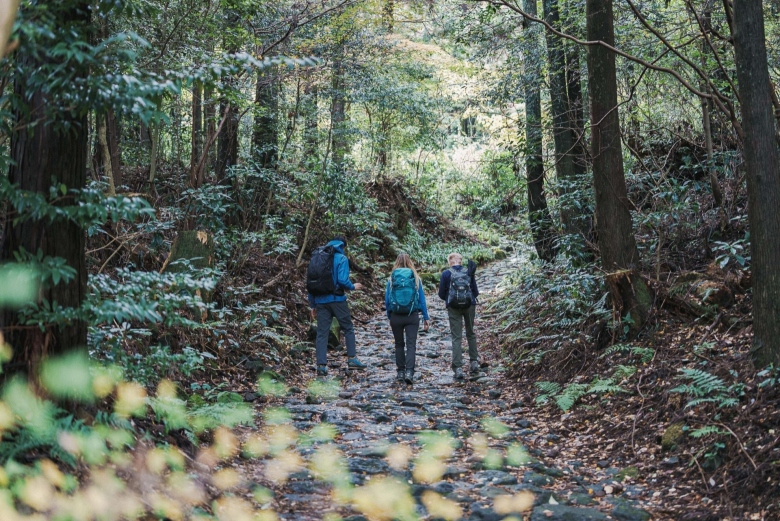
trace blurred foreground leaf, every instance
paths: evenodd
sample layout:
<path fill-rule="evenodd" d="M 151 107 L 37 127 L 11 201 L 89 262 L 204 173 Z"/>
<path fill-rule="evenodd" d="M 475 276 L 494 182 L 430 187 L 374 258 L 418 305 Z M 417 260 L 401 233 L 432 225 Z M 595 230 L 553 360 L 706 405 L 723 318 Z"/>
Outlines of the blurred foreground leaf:
<path fill-rule="evenodd" d="M 95 397 L 89 360 L 86 352 L 78 351 L 59 357 L 46 360 L 43 364 L 41 375 L 41 381 L 44 387 L 56 398 L 85 402 L 92 402 Z"/>
<path fill-rule="evenodd" d="M 27 265 L 16 263 L 10 263 L 0 266 L 0 307 L 16 308 L 21 307 L 28 303 L 36 301 L 39 290 L 39 278 L 37 270 Z"/>

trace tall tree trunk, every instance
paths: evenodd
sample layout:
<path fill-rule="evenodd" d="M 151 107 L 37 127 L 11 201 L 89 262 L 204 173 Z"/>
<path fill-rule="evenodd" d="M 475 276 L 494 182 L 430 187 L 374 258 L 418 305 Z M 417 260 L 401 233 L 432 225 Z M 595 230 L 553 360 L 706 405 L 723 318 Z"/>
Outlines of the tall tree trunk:
<path fill-rule="evenodd" d="M 216 117 L 216 102 L 214 98 L 214 89 L 213 84 L 208 83 L 204 86 L 203 107 L 205 134 L 204 143 L 208 143 L 216 131 L 217 120 Z M 204 177 L 206 170 L 214 167 L 216 152 L 213 146 L 209 152 L 207 165 L 202 170 Z M 201 179 L 200 183 L 203 184 Z"/>
<path fill-rule="evenodd" d="M 714 168 L 711 110 L 712 101 L 706 98 L 701 98 L 702 110 L 702 123 L 708 162 L 707 166 L 713 198 L 717 207 L 722 207 L 723 203 L 723 196 L 716 170 Z M 702 49 L 701 58 L 703 70 L 707 71 L 707 56 L 710 55 L 710 48 L 706 41 L 711 32 L 711 4 L 707 2 L 701 16 L 701 21 L 705 34 L 705 41 L 702 42 Z M 700 85 L 700 90 L 707 91 L 707 85 L 702 81 Z"/>
<path fill-rule="evenodd" d="M 538 256 L 543 260 L 550 261 L 555 257 L 553 226 L 546 199 L 544 187 L 544 173 L 541 119 L 541 65 L 542 60 L 541 35 L 538 27 L 524 19 L 523 37 L 525 52 L 523 77 L 525 88 L 525 134 L 526 138 L 525 155 L 525 165 L 527 181 L 528 207 L 529 222 Z M 524 0 L 524 8 L 530 15 L 537 16 L 536 0 Z"/>
<path fill-rule="evenodd" d="M 191 140 L 190 185 L 195 188 L 200 187 L 200 181 L 198 178 L 196 167 L 201 158 L 202 140 L 202 98 L 201 94 L 202 90 L 201 82 L 197 81 L 193 83 L 192 96 L 192 127 Z"/>
<path fill-rule="evenodd" d="M 385 0 L 382 11 L 382 23 L 385 29 L 388 33 L 392 33 L 394 29 L 394 0 Z"/>
<path fill-rule="evenodd" d="M 228 169 L 237 164 L 238 152 L 238 129 L 239 121 L 236 106 L 224 97 L 220 102 L 220 112 L 227 115 L 227 119 L 221 132 L 218 137 L 217 156 L 216 175 L 219 182 L 224 181 Z"/>
<path fill-rule="evenodd" d="M 107 195 L 112 196 L 116 195 L 115 179 L 114 179 L 111 156 L 108 140 L 107 131 L 107 115 L 97 115 L 97 138 L 99 151 L 101 158 L 101 163 L 108 186 L 107 191 Z"/>
<path fill-rule="evenodd" d="M 109 109 L 106 114 L 107 132 L 107 138 L 111 165 L 111 169 L 115 187 L 121 186 L 123 182 L 123 178 L 121 168 L 121 154 L 120 145 L 121 141 L 120 128 L 113 110 Z"/>
<path fill-rule="evenodd" d="M 35 86 L 28 84 L 28 78 L 22 73 L 15 78 L 15 93 L 25 106 L 16 109 L 14 114 L 18 130 L 11 134 L 10 154 L 13 160 L 8 171 L 9 181 L 23 190 L 40 193 L 44 198 L 49 196 L 51 184 L 64 186 L 68 190 L 84 189 L 86 183 L 88 143 L 86 112 L 66 105 L 53 112 L 51 105 L 56 102 Z M 70 282 L 48 283 L 42 290 L 42 299 L 67 308 L 79 308 L 87 295 L 87 277 L 85 253 L 85 232 L 79 225 L 68 219 L 57 218 L 53 221 L 33 219 L 17 221 L 6 218 L 0 259 L 13 260 L 14 254 L 22 250 L 35 254 L 40 251 L 47 257 L 62 258 L 75 272 L 75 277 Z M 32 370 L 45 356 L 85 348 L 87 337 L 87 326 L 81 319 L 75 319 L 59 326 L 49 326 L 44 329 L 22 326 L 16 313 L 11 310 L 0 313 L 0 324 L 6 339 L 13 347 L 13 360 L 3 369 L 13 371 Z M 89 21 L 89 1 L 72 2 L 68 8 L 53 7 L 52 12 L 58 19 L 60 27 L 69 26 L 75 31 L 84 31 Z M 20 51 L 16 58 L 23 69 L 30 70 L 41 66 L 39 57 Z M 58 203 L 64 207 L 74 203 L 69 191 Z"/>
<path fill-rule="evenodd" d="M 263 168 L 271 168 L 277 160 L 278 140 L 278 126 L 279 86 L 277 77 L 273 69 L 264 69 L 257 72 L 255 100 L 257 113 L 255 117 L 252 141 L 253 155 Z"/>
<path fill-rule="evenodd" d="M 346 118 L 346 104 L 343 63 L 343 44 L 341 44 L 333 63 L 331 84 L 332 94 L 331 123 L 332 141 L 331 145 L 332 149 L 332 162 L 337 169 L 343 170 L 344 166 L 344 162 L 347 150 L 347 140 L 345 124 Z"/>
<path fill-rule="evenodd" d="M 304 160 L 310 159 L 316 159 L 318 147 L 318 85 L 308 82 L 304 89 L 304 104 L 305 122 L 303 131 L 304 133 Z"/>
<path fill-rule="evenodd" d="M 226 93 L 236 88 L 236 79 L 227 72 L 222 75 L 221 81 L 222 95 L 220 101 L 220 114 L 227 114 L 228 119 L 224 122 L 224 126 L 218 137 L 217 148 L 216 175 L 218 182 L 224 182 L 228 168 L 237 164 L 239 139 L 238 133 L 239 121 L 238 108 L 230 100 Z M 233 42 L 226 41 L 225 45 L 228 49 L 228 54 L 235 54 L 238 50 L 238 45 Z M 229 17 L 234 24 L 238 22 L 236 15 L 232 13 Z M 233 38 L 226 35 L 226 40 Z"/>
<path fill-rule="evenodd" d="M 575 176 L 580 180 L 588 171 L 587 150 L 584 127 L 585 119 L 581 79 L 581 63 L 580 59 L 582 48 L 570 42 L 565 42 L 564 49 L 566 68 L 567 98 L 569 125 L 573 132 L 574 146 L 572 154 L 574 158 L 574 168 Z M 582 14 L 579 7 L 573 7 L 572 0 L 564 0 L 564 10 L 563 15 L 565 32 L 576 35 L 580 32 L 573 20 L 580 20 Z"/>
<path fill-rule="evenodd" d="M 744 133 L 744 152 L 747 175 L 748 205 L 752 261 L 753 315 L 753 353 L 757 365 L 762 366 L 772 363 L 780 366 L 780 211 L 780 159 L 776 140 L 768 71 L 762 3 L 758 0 L 734 0 L 734 35 L 735 57 Z"/>
<path fill-rule="evenodd" d="M 635 331 L 641 328 L 645 321 L 652 302 L 648 287 L 640 276 L 634 271 L 640 261 L 632 226 L 632 221 L 624 174 L 617 97 L 615 54 L 600 45 L 590 45 L 588 49 L 589 93 L 591 109 L 593 173 L 596 208 L 596 227 L 600 254 L 603 268 L 608 272 L 608 283 L 614 305 L 623 316 L 631 315 L 630 327 Z M 586 23 L 587 39 L 591 41 L 602 41 L 614 46 L 614 33 L 612 0 L 586 0 Z"/>
<path fill-rule="evenodd" d="M 385 115 L 381 115 L 380 120 L 377 151 L 376 161 L 380 171 L 384 171 L 388 165 L 391 148 L 390 133 L 391 126 L 389 120 L 389 116 Z"/>
<path fill-rule="evenodd" d="M 578 211 L 572 203 L 577 186 L 575 178 L 574 161 L 574 147 L 576 138 L 569 117 L 570 109 L 568 105 L 566 59 L 561 38 L 549 31 L 545 31 L 546 37 L 549 64 L 548 68 L 554 139 L 556 173 L 561 190 L 561 201 L 560 208 L 562 225 L 566 233 L 578 233 Z M 555 28 L 560 28 L 560 18 L 558 6 L 558 0 L 542 0 L 545 20 Z"/>
<path fill-rule="evenodd" d="M 160 132 L 162 123 L 158 122 L 150 125 L 150 135 L 151 143 L 150 158 L 149 177 L 148 181 L 151 186 L 156 181 L 156 173 L 158 161 L 158 155 Z"/>

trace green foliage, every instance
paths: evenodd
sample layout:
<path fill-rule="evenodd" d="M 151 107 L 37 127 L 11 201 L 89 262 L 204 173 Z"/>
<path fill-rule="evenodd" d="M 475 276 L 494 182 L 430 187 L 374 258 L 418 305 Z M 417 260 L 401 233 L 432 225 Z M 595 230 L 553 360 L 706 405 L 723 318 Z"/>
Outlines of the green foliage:
<path fill-rule="evenodd" d="M 721 269 L 726 268 L 729 264 L 744 269 L 750 265 L 751 256 L 745 254 L 745 250 L 749 248 L 749 233 L 746 233 L 745 237 L 730 243 L 721 241 L 715 241 L 714 249 L 718 254 L 715 261 Z"/>
<path fill-rule="evenodd" d="M 679 378 L 690 382 L 671 389 L 669 393 L 684 393 L 689 395 L 693 398 L 687 402 L 686 408 L 693 407 L 706 403 L 712 403 L 717 404 L 718 408 L 729 408 L 738 405 L 739 399 L 744 393 L 744 384 L 738 383 L 728 386 L 723 379 L 700 369 L 681 368 Z"/>
<path fill-rule="evenodd" d="M 597 377 L 589 384 L 584 384 L 572 382 L 564 386 L 558 383 L 545 381 L 535 383 L 535 387 L 541 392 L 534 401 L 539 405 L 547 404 L 550 400 L 554 400 L 557 406 L 564 412 L 569 410 L 583 397 L 590 394 L 597 395 L 601 395 L 615 393 L 624 393 L 628 391 L 616 383 L 613 378 L 603 379 Z"/>
<path fill-rule="evenodd" d="M 579 341 L 580 333 L 594 320 L 611 321 L 611 312 L 605 305 L 606 293 L 601 276 L 588 267 L 575 267 L 567 257 L 559 256 L 554 265 L 542 275 L 539 267 L 535 264 L 521 265 L 519 270 L 508 279 L 506 291 L 490 306 L 497 311 L 498 327 L 506 332 L 502 339 L 507 355 L 514 364 L 527 359 L 536 364 L 542 363 L 545 355 L 570 343 Z"/>
<path fill-rule="evenodd" d="M 608 347 L 600 357 L 605 358 L 610 357 L 616 353 L 624 354 L 628 353 L 639 358 L 641 364 L 648 364 L 655 356 L 655 350 L 651 348 L 618 343 Z"/>
<path fill-rule="evenodd" d="M 0 294 L 0 308 L 18 308 L 34 300 L 39 292 L 39 283 L 40 277 L 34 268 L 26 263 L 8 263 L 0 266 L 0 287 L 8 289 Z"/>
<path fill-rule="evenodd" d="M 454 251 L 461 254 L 465 263 L 467 259 L 475 260 L 478 264 L 492 260 L 495 253 L 492 248 L 475 241 L 460 241 L 452 243 L 443 242 L 418 231 L 415 226 L 411 226 L 409 232 L 399 245 L 401 250 L 407 253 L 425 270 L 437 272 L 447 267 L 447 256 Z"/>
<path fill-rule="evenodd" d="M 722 430 L 718 427 L 713 425 L 709 425 L 704 427 L 697 429 L 689 431 L 688 435 L 693 438 L 697 439 L 711 435 L 720 435 L 727 434 L 727 432 Z"/>

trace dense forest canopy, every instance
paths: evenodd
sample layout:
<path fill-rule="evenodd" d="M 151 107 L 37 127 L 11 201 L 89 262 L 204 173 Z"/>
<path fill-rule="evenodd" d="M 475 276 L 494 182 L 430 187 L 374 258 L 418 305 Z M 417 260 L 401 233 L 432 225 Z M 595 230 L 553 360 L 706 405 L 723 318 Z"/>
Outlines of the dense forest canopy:
<path fill-rule="evenodd" d="M 412 496 L 403 482 L 385 482 L 402 503 L 386 505 L 350 481 L 328 442 L 338 436 L 325 421 L 299 437 L 283 407 L 290 388 L 306 387 L 307 404 L 333 401 L 347 382 L 312 380 L 313 351 L 304 279 L 311 251 L 338 234 L 347 237 L 353 272 L 369 290 L 349 296 L 353 312 L 366 325 L 382 308 L 385 279 L 398 252 L 411 254 L 428 289 L 435 289 L 450 252 L 503 269 L 484 312 L 484 337 L 498 385 L 524 393 L 514 408 L 539 418 L 558 407 L 576 431 L 605 414 L 632 418 L 608 445 L 631 479 L 686 484 L 697 504 L 665 497 L 642 504 L 658 519 L 771 519 L 778 514 L 777 368 L 780 363 L 780 5 L 772 1 L 712 0 L 317 0 L 26 0 L 0 2 L 0 166 L 0 356 L 4 388 L 0 408 L 0 519 L 268 519 L 281 506 L 267 482 L 239 502 L 226 469 L 237 459 L 269 458 L 285 471 L 265 477 L 276 485 L 307 464 L 296 450 L 324 446 L 309 468 L 330 484 L 340 516 L 354 510 L 374 519 L 391 519 L 385 508 L 431 517 L 467 517 L 447 494 Z M 519 434 L 492 453 L 487 444 L 510 432 L 487 420 L 484 437 L 468 438 L 484 469 L 523 467 L 529 437 Z M 435 483 L 457 444 L 443 446 L 425 435 L 417 462 L 437 479 L 413 477 L 419 483 Z M 93 485 L 102 474 L 124 492 L 112 508 L 94 498 L 116 493 Z M 494 510 L 519 514 L 534 507 L 520 498 Z M 140 467 L 161 478 L 148 485 L 130 476 Z"/>

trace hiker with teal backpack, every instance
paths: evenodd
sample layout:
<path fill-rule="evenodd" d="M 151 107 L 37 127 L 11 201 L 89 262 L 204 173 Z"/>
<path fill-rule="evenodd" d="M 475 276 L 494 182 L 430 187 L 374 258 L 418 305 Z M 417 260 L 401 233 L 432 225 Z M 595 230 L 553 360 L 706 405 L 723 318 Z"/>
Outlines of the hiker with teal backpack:
<path fill-rule="evenodd" d="M 463 364 L 462 345 L 463 327 L 465 323 L 466 336 L 470 361 L 470 370 L 472 378 L 478 377 L 480 366 L 474 327 L 476 305 L 479 293 L 475 278 L 476 264 L 470 260 L 466 269 L 462 265 L 462 256 L 457 253 L 450 253 L 448 257 L 449 268 L 443 271 L 441 276 L 438 294 L 441 299 L 445 301 L 448 313 L 452 345 L 452 366 L 455 380 L 461 380 L 465 378 L 462 368 Z"/>
<path fill-rule="evenodd" d="M 421 312 L 424 320 L 424 331 L 429 329 L 429 317 L 422 283 L 411 259 L 408 254 L 401 253 L 397 258 L 394 264 L 392 273 L 387 283 L 385 298 L 385 306 L 390 323 L 394 338 L 397 370 L 397 381 L 412 384 L 413 380 L 416 358 L 416 344 Z"/>

